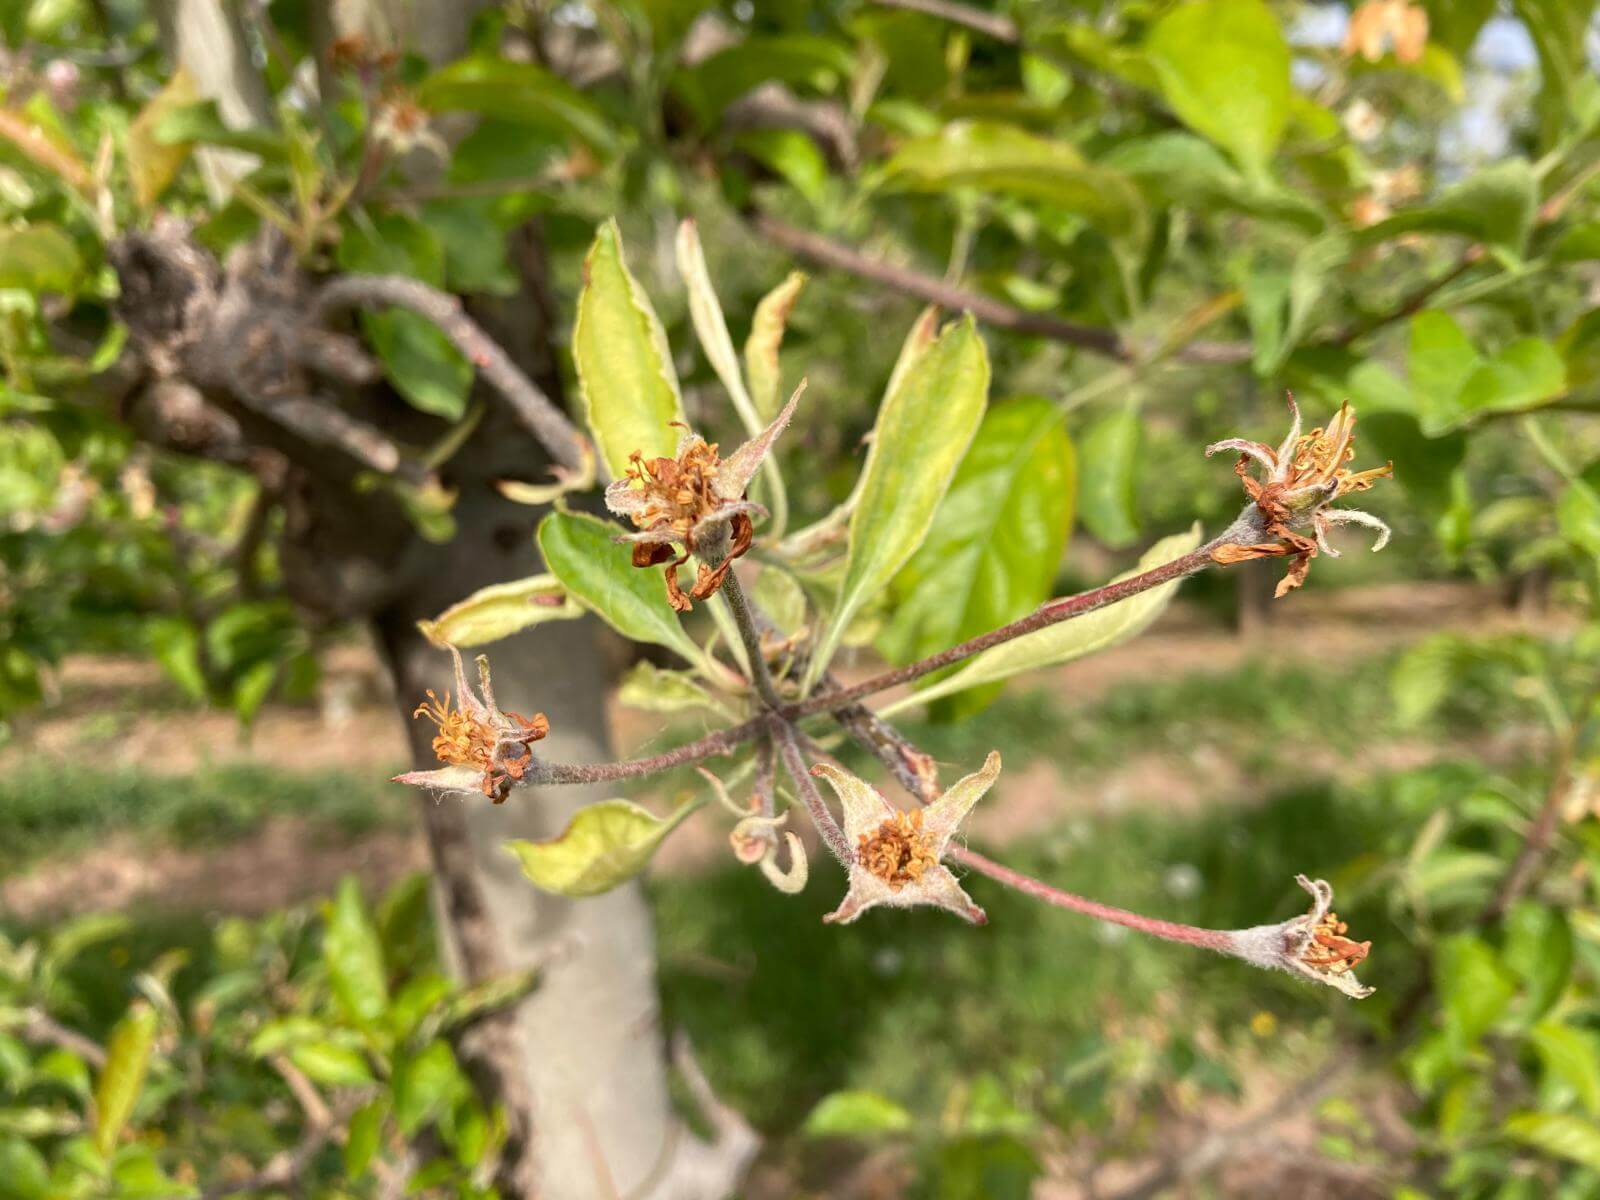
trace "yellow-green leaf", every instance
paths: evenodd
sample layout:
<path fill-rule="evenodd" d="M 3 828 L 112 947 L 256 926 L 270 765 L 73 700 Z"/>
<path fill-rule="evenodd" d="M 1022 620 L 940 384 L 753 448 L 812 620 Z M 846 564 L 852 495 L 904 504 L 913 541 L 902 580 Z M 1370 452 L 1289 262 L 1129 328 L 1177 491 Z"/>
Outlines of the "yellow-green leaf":
<path fill-rule="evenodd" d="M 187 159 L 191 148 L 191 142 L 164 142 L 158 136 L 158 127 L 168 115 L 196 103 L 200 98 L 198 87 L 186 68 L 179 66 L 165 85 L 143 107 L 128 128 L 126 147 L 130 177 L 136 202 L 143 209 L 150 209 L 171 183 Z"/>
<path fill-rule="evenodd" d="M 1553 1156 L 1581 1165 L 1592 1171 L 1600 1171 L 1600 1124 L 1586 1118 L 1568 1114 L 1537 1112 L 1521 1112 L 1508 1117 L 1502 1129 L 1509 1138 Z"/>
<path fill-rule="evenodd" d="M 360 1024 L 371 1024 L 380 1018 L 388 1005 L 386 972 L 380 940 L 363 901 L 358 883 L 353 876 L 345 876 L 335 897 L 327 906 L 323 946 L 324 961 L 335 1000 L 348 1017 Z"/>
<path fill-rule="evenodd" d="M 448 608 L 435 619 L 417 622 L 423 634 L 436 644 L 453 644 L 460 647 L 476 646 L 503 639 L 534 625 L 549 621 L 571 619 L 582 616 L 584 608 L 571 598 L 554 574 L 543 574 L 483 588 Z"/>
<path fill-rule="evenodd" d="M 803 273 L 794 271 L 758 303 L 752 319 L 751 331 L 744 346 L 745 369 L 752 400 L 763 421 L 770 421 L 779 411 L 782 391 L 779 353 L 790 313 L 807 279 Z"/>
<path fill-rule="evenodd" d="M 701 709 L 732 719 L 737 719 L 730 709 L 718 700 L 686 672 L 661 668 L 646 660 L 641 660 L 625 676 L 617 692 L 617 699 L 625 705 L 647 711 L 675 713 Z"/>
<path fill-rule="evenodd" d="M 622 800 L 606 800 L 581 809 L 561 834 L 549 840 L 512 840 L 505 845 L 518 857 L 525 876 L 540 889 L 568 896 L 591 896 L 611 890 L 633 877 L 645 866 L 663 839 L 702 802 L 695 799 L 686 802 L 664 820 L 635 804 Z"/>
<path fill-rule="evenodd" d="M 879 411 L 850 526 L 846 567 L 836 606 L 809 663 L 806 691 L 821 674 L 850 624 L 869 599 L 880 594 L 921 545 L 955 473 L 982 420 L 986 406 L 990 371 L 985 349 L 970 316 L 948 326 L 935 343 L 916 355 L 892 386 Z"/>
<path fill-rule="evenodd" d="M 573 334 L 573 352 L 587 422 L 612 477 L 623 475 L 631 453 L 639 450 L 646 458 L 674 456 L 681 432 L 672 423 L 684 421 L 680 392 L 665 333 L 646 295 L 626 267 L 620 232 L 614 219 L 602 224 L 584 262 L 584 279 Z"/>
<path fill-rule="evenodd" d="M 20 289 L 36 293 L 45 291 L 64 292 L 70 290 L 82 271 L 83 264 L 75 243 L 61 228 L 51 224 L 34 224 L 12 229 L 0 229 L 0 287 Z"/>
<path fill-rule="evenodd" d="M 548 514 L 539 526 L 538 541 L 547 567 L 566 589 L 569 596 L 595 613 L 629 639 L 666 646 L 693 663 L 701 660 L 700 650 L 684 631 L 678 616 L 667 601 L 661 572 L 669 567 L 636 568 L 632 564 L 630 547 L 615 540 L 621 530 L 611 523 L 585 515 L 558 511 Z"/>
<path fill-rule="evenodd" d="M 95 1124 L 93 1134 L 94 1145 L 102 1156 L 111 1156 L 141 1094 L 153 1050 L 159 1018 L 154 1008 L 144 1001 L 136 1001 L 113 1031 L 107 1045 L 107 1058 L 95 1088 Z"/>
<path fill-rule="evenodd" d="M 980 653 L 957 672 L 921 691 L 887 706 L 882 712 L 886 715 L 970 688 L 1005 679 L 1024 671 L 1058 665 L 1108 648 L 1140 633 L 1160 615 L 1174 594 L 1180 581 L 1172 580 L 1082 616 L 1040 629 Z M 1200 543 L 1201 529 L 1197 523 L 1189 531 L 1162 539 L 1146 552 L 1136 569 L 1116 577 L 1120 580 L 1158 567 L 1194 550 Z"/>

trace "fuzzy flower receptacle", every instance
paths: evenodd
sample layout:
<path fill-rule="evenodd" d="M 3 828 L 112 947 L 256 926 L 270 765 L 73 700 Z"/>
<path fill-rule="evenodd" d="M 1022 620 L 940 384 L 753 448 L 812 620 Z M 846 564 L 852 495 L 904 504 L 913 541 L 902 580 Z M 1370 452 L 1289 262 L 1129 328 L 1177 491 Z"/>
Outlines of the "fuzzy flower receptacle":
<path fill-rule="evenodd" d="M 1379 479 L 1392 475 L 1393 464 L 1361 471 L 1351 471 L 1346 464 L 1354 458 L 1355 414 L 1346 402 L 1327 426 L 1302 434 L 1300 412 L 1292 396 L 1288 400 L 1292 416 L 1291 430 L 1279 447 L 1240 438 L 1225 439 L 1207 447 L 1207 455 L 1236 450 L 1240 455 L 1235 470 L 1261 519 L 1260 526 L 1275 541 L 1225 542 L 1211 551 L 1212 559 L 1223 566 L 1263 557 L 1289 557 L 1289 569 L 1274 593 L 1279 598 L 1303 583 L 1312 559 L 1320 552 L 1336 558 L 1340 554 L 1327 539 L 1330 528 L 1337 524 L 1360 524 L 1378 532 L 1372 550 L 1380 550 L 1389 542 L 1390 528 L 1376 516 L 1358 509 L 1331 507 L 1341 497 L 1370 489 Z M 1259 480 L 1250 474 L 1252 463 L 1260 467 L 1264 476 Z"/>
<path fill-rule="evenodd" d="M 845 836 L 853 850 L 853 860 L 848 866 L 848 889 L 843 901 L 824 921 L 849 924 L 869 909 L 880 906 L 907 907 L 926 905 L 941 907 L 976 925 L 988 922 L 984 910 L 971 900 L 942 859 L 959 825 L 996 780 L 1002 767 L 999 752 L 991 752 L 981 770 L 964 777 L 926 807 L 908 812 L 893 809 L 879 792 L 858 778 L 829 764 L 817 764 L 811 773 L 827 780 L 841 801 Z"/>
<path fill-rule="evenodd" d="M 804 387 L 803 383 L 768 427 L 725 459 L 718 454 L 718 446 L 689 431 L 684 434 L 675 457 L 646 459 L 635 450 L 624 477 L 608 485 L 604 496 L 610 512 L 630 519 L 638 530 L 622 539 L 633 543 L 633 566 L 642 569 L 665 563 L 665 591 L 674 610 L 688 612 L 694 600 L 704 601 L 719 590 L 734 561 L 748 551 L 753 541 L 755 517 L 766 517 L 765 508 L 744 498 L 747 487 L 778 436 L 789 423 Z M 692 555 L 700 556 L 696 580 L 687 594 L 679 585 L 676 569 Z"/>
<path fill-rule="evenodd" d="M 1312 896 L 1312 906 L 1306 914 L 1281 923 L 1225 932 L 1226 945 L 1222 949 L 1259 967 L 1282 970 L 1306 980 L 1328 986 L 1358 1000 L 1370 996 L 1375 989 L 1362 985 L 1353 970 L 1369 955 L 1371 941 L 1357 942 L 1347 936 L 1347 925 L 1332 910 L 1333 890 L 1327 882 L 1298 875 L 1295 881 Z"/>

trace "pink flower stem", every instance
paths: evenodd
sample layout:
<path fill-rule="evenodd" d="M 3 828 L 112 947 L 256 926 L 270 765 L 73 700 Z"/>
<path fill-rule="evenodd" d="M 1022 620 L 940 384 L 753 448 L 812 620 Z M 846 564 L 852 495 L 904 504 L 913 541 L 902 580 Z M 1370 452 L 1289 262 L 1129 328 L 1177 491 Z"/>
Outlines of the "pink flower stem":
<path fill-rule="evenodd" d="M 1132 929 L 1165 940 L 1205 948 L 1224 953 L 1233 953 L 1231 937 L 1224 931 L 1202 928 L 1148 917 L 1059 889 L 994 861 L 970 849 L 951 846 L 944 856 L 1013 889 L 1057 907 Z"/>

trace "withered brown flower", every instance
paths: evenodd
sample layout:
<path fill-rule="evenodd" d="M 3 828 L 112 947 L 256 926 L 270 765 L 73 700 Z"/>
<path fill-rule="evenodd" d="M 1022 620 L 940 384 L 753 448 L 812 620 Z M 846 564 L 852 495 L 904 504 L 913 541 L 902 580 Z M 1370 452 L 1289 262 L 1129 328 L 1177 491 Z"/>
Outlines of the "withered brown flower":
<path fill-rule="evenodd" d="M 874 906 L 910 907 L 928 904 L 941 907 L 975 924 L 985 924 L 988 916 L 967 895 L 952 872 L 941 860 L 960 823 L 997 779 L 1002 765 L 999 753 L 991 752 L 982 768 L 958 781 L 926 807 L 908 812 L 894 810 L 878 792 L 859 778 L 829 764 L 817 764 L 811 772 L 828 780 L 842 805 L 844 832 L 854 851 L 848 870 L 849 889 L 837 909 L 824 918 L 825 922 L 849 923 Z"/>
<path fill-rule="evenodd" d="M 481 700 L 466 681 L 460 651 L 453 645 L 448 647 L 454 662 L 455 704 L 448 690 L 442 699 L 430 688 L 425 701 L 414 710 L 413 717 L 426 717 L 439 727 L 430 747 L 444 768 L 439 770 L 409 772 L 394 778 L 397 782 L 443 791 L 484 793 L 497 804 L 505 800 L 514 781 L 521 780 L 532 763 L 531 744 L 547 736 L 550 722 L 542 712 L 530 718 L 497 709 L 486 658 L 478 658 L 483 696 Z"/>
<path fill-rule="evenodd" d="M 1208 446 L 1207 456 L 1232 449 L 1241 453 L 1235 468 L 1251 501 L 1260 512 L 1266 533 L 1279 540 L 1248 543 L 1226 542 L 1212 550 L 1212 560 L 1224 565 L 1265 557 L 1287 557 L 1292 560 L 1274 595 L 1280 597 L 1304 582 L 1311 560 L 1319 551 L 1335 558 L 1340 554 L 1327 540 L 1328 531 L 1334 524 L 1361 524 L 1379 532 L 1372 550 L 1381 550 L 1390 538 L 1390 528 L 1377 517 L 1362 510 L 1330 507 L 1333 501 L 1351 493 L 1368 490 L 1381 478 L 1392 475 L 1393 463 L 1363 471 L 1351 471 L 1345 464 L 1354 458 L 1355 413 L 1346 402 L 1328 425 L 1302 435 L 1300 410 L 1290 395 L 1291 431 L 1278 448 L 1246 439 L 1227 439 Z M 1249 473 L 1252 459 L 1264 468 L 1265 478 L 1258 481 Z M 1307 537 L 1300 529 L 1310 529 L 1315 536 Z"/>
<path fill-rule="evenodd" d="M 1352 972 L 1369 955 L 1371 941 L 1357 942 L 1347 937 L 1347 926 L 1331 909 L 1333 894 L 1330 884 L 1299 875 L 1295 881 L 1313 897 L 1310 911 L 1289 921 L 1227 932 L 1227 951 L 1259 966 L 1278 969 L 1333 988 L 1357 1000 L 1371 994 L 1374 989 L 1360 983 Z"/>
<path fill-rule="evenodd" d="M 633 543 L 633 565 L 642 569 L 666 563 L 664 576 L 668 599 L 675 611 L 689 612 L 693 600 L 706 600 L 720 588 L 735 560 L 747 552 L 753 541 L 755 517 L 765 517 L 766 509 L 744 497 L 746 488 L 777 437 L 788 424 L 805 386 L 803 382 L 770 425 L 724 460 L 718 453 L 718 445 L 686 430 L 674 458 L 645 458 L 637 451 L 632 454 L 624 477 L 609 484 L 604 497 L 611 512 L 628 517 L 640 531 L 622 539 Z M 678 581 L 677 568 L 692 555 L 700 557 L 694 584 L 686 594 Z"/>

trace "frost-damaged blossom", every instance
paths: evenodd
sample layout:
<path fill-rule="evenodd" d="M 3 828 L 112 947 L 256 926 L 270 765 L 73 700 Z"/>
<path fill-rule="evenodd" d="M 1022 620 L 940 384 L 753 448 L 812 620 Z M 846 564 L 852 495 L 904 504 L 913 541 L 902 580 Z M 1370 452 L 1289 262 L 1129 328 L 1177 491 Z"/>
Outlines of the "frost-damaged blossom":
<path fill-rule="evenodd" d="M 688 612 L 694 600 L 706 600 L 720 588 L 734 560 L 746 553 L 753 541 L 753 517 L 767 515 L 764 508 L 744 498 L 746 488 L 777 437 L 789 423 L 804 387 L 803 382 L 770 425 L 724 460 L 718 455 L 718 446 L 687 430 L 680 442 L 676 458 L 645 459 L 635 450 L 624 477 L 607 486 L 605 500 L 611 512 L 628 517 L 640 531 L 622 539 L 633 543 L 633 565 L 642 569 L 666 562 L 665 579 L 668 600 L 676 611 Z M 693 554 L 700 556 L 696 579 L 687 595 L 680 587 L 676 569 Z"/>
<path fill-rule="evenodd" d="M 882 795 L 863 781 L 829 764 L 817 764 L 811 773 L 827 779 L 842 803 L 845 835 L 854 848 L 854 860 L 848 867 L 849 887 L 838 909 L 824 917 L 824 921 L 849 924 L 869 909 L 880 905 L 899 907 L 934 905 L 948 910 L 976 925 L 988 922 L 984 910 L 972 901 L 941 860 L 959 824 L 994 783 L 1002 767 L 999 753 L 991 751 L 982 769 L 961 779 L 926 807 L 908 812 L 893 809 Z"/>
<path fill-rule="evenodd" d="M 763 874 L 776 889 L 787 894 L 797 894 L 805 889 L 809 874 L 808 861 L 803 843 L 794 832 L 782 829 L 788 818 L 788 812 L 775 816 L 761 815 L 758 801 L 752 799 L 750 811 L 741 809 L 729 797 L 725 786 L 717 776 L 703 768 L 697 768 L 700 775 L 707 780 L 721 804 L 739 819 L 728 837 L 736 859 L 747 865 L 757 865 Z M 780 830 L 788 847 L 790 864 L 787 872 L 779 867 L 777 860 Z"/>
<path fill-rule="evenodd" d="M 1424 8 L 1404 0 L 1368 0 L 1356 8 L 1349 20 L 1342 48 L 1345 56 L 1359 55 L 1368 62 L 1378 62 L 1391 46 L 1397 61 L 1409 64 L 1419 61 L 1425 50 L 1429 29 L 1428 14 Z"/>
<path fill-rule="evenodd" d="M 1241 452 L 1235 469 L 1264 522 L 1264 531 L 1278 541 L 1243 544 L 1227 541 L 1212 550 L 1213 561 L 1225 565 L 1262 557 L 1288 557 L 1292 560 L 1274 595 L 1280 597 L 1304 582 L 1311 560 L 1319 551 L 1338 558 L 1339 552 L 1326 540 L 1330 526 L 1343 523 L 1360 524 L 1378 531 L 1372 550 L 1380 550 L 1389 542 L 1390 528 L 1376 516 L 1361 510 L 1331 507 L 1332 502 L 1350 493 L 1368 490 L 1381 478 L 1392 475 L 1393 463 L 1356 473 L 1344 465 L 1354 458 L 1355 415 L 1346 402 L 1326 428 L 1319 427 L 1302 436 L 1299 409 L 1291 395 L 1292 430 L 1278 448 L 1240 438 L 1227 439 L 1207 447 L 1207 456 L 1230 449 Z M 1259 482 L 1248 473 L 1252 459 L 1263 467 L 1266 477 Z M 1314 538 L 1298 531 L 1309 528 Z"/>
<path fill-rule="evenodd" d="M 1356 1000 L 1370 995 L 1375 989 L 1360 984 L 1352 970 L 1369 955 L 1371 941 L 1357 942 L 1347 937 L 1347 927 L 1331 909 L 1333 894 L 1329 883 L 1299 875 L 1295 881 L 1313 897 L 1310 912 L 1285 922 L 1226 932 L 1227 951 L 1257 966 L 1281 970 L 1334 988 Z"/>
<path fill-rule="evenodd" d="M 395 777 L 394 781 L 441 791 L 488 795 L 497 805 L 505 800 L 514 781 L 521 780 L 533 762 L 530 745 L 548 735 L 549 723 L 543 712 L 530 718 L 500 710 L 496 704 L 486 657 L 478 657 L 482 698 L 466 682 L 460 651 L 452 644 L 449 648 L 454 664 L 455 704 L 448 690 L 442 699 L 430 688 L 412 716 L 431 719 L 439 729 L 430 747 L 444 768 L 409 772 Z"/>

